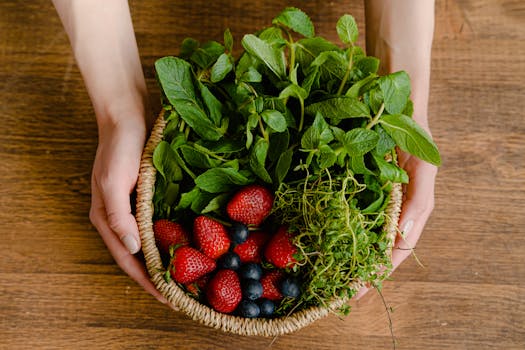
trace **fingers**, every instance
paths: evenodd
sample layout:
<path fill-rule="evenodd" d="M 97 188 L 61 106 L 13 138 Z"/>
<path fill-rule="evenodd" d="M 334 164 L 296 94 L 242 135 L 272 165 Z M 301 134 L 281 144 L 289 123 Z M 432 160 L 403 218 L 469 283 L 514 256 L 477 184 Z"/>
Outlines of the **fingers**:
<path fill-rule="evenodd" d="M 154 286 L 139 259 L 131 254 L 118 237 L 116 233 L 112 230 L 106 220 L 106 209 L 102 200 L 97 186 L 94 184 L 92 191 L 92 204 L 90 214 L 90 219 L 100 234 L 108 249 L 121 269 L 158 300 L 163 303 L 167 303 L 167 301 Z"/>
<path fill-rule="evenodd" d="M 102 183 L 96 185 L 102 191 L 103 195 L 98 198 L 103 197 L 103 206 L 105 208 L 108 226 L 120 239 L 131 254 L 135 254 L 139 251 L 141 246 L 137 224 L 135 218 L 131 212 L 130 195 L 130 189 L 126 186 L 125 182 L 107 181 L 102 181 Z"/>
<path fill-rule="evenodd" d="M 434 187 L 437 168 L 432 165 L 406 154 L 400 157 L 400 163 L 410 176 L 410 183 L 404 189 L 405 193 L 404 198 L 399 225 L 401 234 L 397 236 L 392 252 L 392 273 L 407 257 L 411 255 L 420 237 L 424 227 L 434 207 Z M 369 290 L 371 286 L 367 285 L 360 289 L 354 297 L 357 300 L 363 297 Z"/>
<path fill-rule="evenodd" d="M 369 290 L 370 288 L 370 286 L 363 286 L 354 297 L 357 300 L 361 299 Z"/>
<path fill-rule="evenodd" d="M 131 254 L 121 243 L 114 233 L 110 229 L 108 225 L 100 231 L 103 239 L 118 265 L 126 273 L 149 293 L 155 297 L 158 300 L 164 303 L 167 303 L 167 301 L 154 286 L 145 270 L 143 265 L 138 258 Z"/>
<path fill-rule="evenodd" d="M 400 225 L 401 234 L 396 239 L 392 255 L 393 270 L 410 255 L 420 237 L 426 223 L 434 207 L 434 187 L 437 170 L 435 166 L 429 164 L 413 158 L 406 163 L 406 169 L 411 175 L 410 182 L 406 187 L 405 198 L 401 212 Z"/>

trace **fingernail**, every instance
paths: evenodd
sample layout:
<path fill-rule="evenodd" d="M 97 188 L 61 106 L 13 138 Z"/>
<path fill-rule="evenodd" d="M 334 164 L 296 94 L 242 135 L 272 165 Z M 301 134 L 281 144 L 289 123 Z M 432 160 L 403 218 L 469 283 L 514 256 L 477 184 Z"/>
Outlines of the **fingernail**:
<path fill-rule="evenodd" d="M 139 246 L 137 241 L 130 235 L 125 235 L 125 236 L 121 238 L 121 240 L 131 254 L 134 254 L 138 252 L 139 250 Z"/>
<path fill-rule="evenodd" d="M 410 231 L 412 228 L 414 223 L 413 220 L 408 220 L 404 225 L 402 229 L 402 234 L 406 236 Z"/>

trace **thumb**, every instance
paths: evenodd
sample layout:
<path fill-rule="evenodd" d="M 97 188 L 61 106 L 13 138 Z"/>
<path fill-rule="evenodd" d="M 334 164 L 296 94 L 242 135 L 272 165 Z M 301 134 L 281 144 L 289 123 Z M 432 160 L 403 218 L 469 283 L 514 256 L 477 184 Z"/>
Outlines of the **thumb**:
<path fill-rule="evenodd" d="M 406 191 L 404 201 L 401 212 L 400 222 L 399 226 L 402 234 L 397 236 L 392 257 L 392 261 L 394 269 L 412 253 L 420 237 L 426 223 L 433 210 L 434 204 L 434 187 L 437 168 L 429 163 L 419 162 L 415 165 L 418 169 L 409 169 L 413 175 L 410 180 L 410 182 L 406 187 Z"/>
<path fill-rule="evenodd" d="M 137 253 L 141 247 L 138 228 L 135 218 L 131 212 L 130 195 L 129 191 L 124 186 L 116 185 L 110 185 L 103 189 L 102 188 L 102 193 L 106 210 L 108 225 L 126 247 L 131 254 Z"/>

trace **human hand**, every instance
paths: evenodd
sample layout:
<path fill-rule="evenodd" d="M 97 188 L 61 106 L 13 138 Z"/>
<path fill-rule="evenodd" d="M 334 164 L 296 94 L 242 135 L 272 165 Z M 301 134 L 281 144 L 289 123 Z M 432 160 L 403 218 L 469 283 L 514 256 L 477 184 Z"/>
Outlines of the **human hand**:
<path fill-rule="evenodd" d="M 131 211 L 130 196 L 137 182 L 142 151 L 146 135 L 146 129 L 144 118 L 138 118 L 121 119 L 116 123 L 108 123 L 99 127 L 99 143 L 93 167 L 92 178 L 92 200 L 90 214 L 90 220 L 98 231 L 118 265 L 133 279 L 147 291 L 164 304 L 168 301 L 156 290 L 140 260 L 134 254 L 139 251 L 141 246 L 137 224 Z"/>
<path fill-rule="evenodd" d="M 403 186 L 403 202 L 399 224 L 400 232 L 396 238 L 392 253 L 392 272 L 410 255 L 413 253 L 424 227 L 434 208 L 434 190 L 435 180 L 437 173 L 437 167 L 404 152 L 399 152 L 399 165 L 409 174 L 410 183 Z"/>
<path fill-rule="evenodd" d="M 399 222 L 400 232 L 397 236 L 392 251 L 392 269 L 390 273 L 394 271 L 406 258 L 413 253 L 425 225 L 434 207 L 434 188 L 437 171 L 437 167 L 421 160 L 405 152 L 399 151 L 398 156 L 399 165 L 406 171 L 410 179 L 409 183 L 403 186 L 403 203 Z M 360 289 L 355 298 L 358 300 L 368 292 L 369 286 Z"/>
<path fill-rule="evenodd" d="M 398 150 L 398 165 L 407 172 L 410 183 L 403 185 L 403 202 L 399 222 L 399 232 L 395 240 L 392 251 L 392 269 L 388 272 L 391 273 L 406 259 L 413 253 L 426 223 L 432 212 L 434 207 L 434 189 L 437 172 L 437 167 L 403 151 Z M 358 300 L 364 296 L 370 288 L 368 284 L 360 289 L 354 298 Z M 430 136 L 431 134 L 428 125 L 426 117 L 424 118 L 418 118 L 420 124 Z M 424 114 L 419 114 L 419 116 L 427 116 Z"/>

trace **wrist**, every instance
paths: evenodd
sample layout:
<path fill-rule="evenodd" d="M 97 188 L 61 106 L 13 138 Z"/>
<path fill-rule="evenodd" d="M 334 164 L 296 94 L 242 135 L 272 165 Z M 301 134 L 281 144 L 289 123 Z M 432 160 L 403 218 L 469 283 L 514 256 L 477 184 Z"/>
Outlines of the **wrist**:
<path fill-rule="evenodd" d="M 116 103 L 111 103 L 101 113 L 97 113 L 97 123 L 99 135 L 99 142 L 104 142 L 118 133 L 124 133 L 132 136 L 143 143 L 146 137 L 147 127 L 144 108 Z"/>

